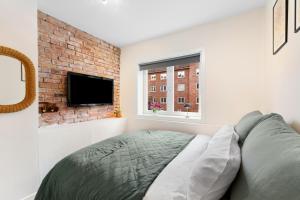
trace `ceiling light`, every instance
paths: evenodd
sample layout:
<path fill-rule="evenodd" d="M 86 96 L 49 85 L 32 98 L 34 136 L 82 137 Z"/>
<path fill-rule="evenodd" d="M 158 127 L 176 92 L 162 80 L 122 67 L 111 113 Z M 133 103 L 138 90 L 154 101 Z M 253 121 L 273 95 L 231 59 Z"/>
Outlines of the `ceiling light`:
<path fill-rule="evenodd" d="M 108 0 L 101 0 L 104 5 L 106 5 L 108 2 Z"/>

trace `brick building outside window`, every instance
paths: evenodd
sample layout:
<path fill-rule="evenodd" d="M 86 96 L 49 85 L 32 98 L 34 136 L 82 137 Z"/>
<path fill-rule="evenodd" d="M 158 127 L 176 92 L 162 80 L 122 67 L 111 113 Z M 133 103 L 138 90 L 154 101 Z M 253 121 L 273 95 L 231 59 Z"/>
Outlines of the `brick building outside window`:
<path fill-rule="evenodd" d="M 191 109 L 190 107 L 189 112 L 199 112 L 199 63 L 192 63 L 192 64 L 181 66 L 174 66 L 174 86 L 172 86 L 174 89 L 174 112 L 186 112 L 186 109 L 184 108 L 184 104 L 187 103 L 191 104 Z M 168 87 L 167 82 L 168 77 L 167 76 L 167 67 L 163 68 L 155 69 L 148 70 L 148 103 L 154 102 L 153 99 L 157 99 L 162 105 L 162 110 L 167 111 L 167 93 L 166 91 Z M 153 90 L 154 86 L 155 86 L 155 92 Z M 158 91 L 156 88 L 160 88 Z"/>

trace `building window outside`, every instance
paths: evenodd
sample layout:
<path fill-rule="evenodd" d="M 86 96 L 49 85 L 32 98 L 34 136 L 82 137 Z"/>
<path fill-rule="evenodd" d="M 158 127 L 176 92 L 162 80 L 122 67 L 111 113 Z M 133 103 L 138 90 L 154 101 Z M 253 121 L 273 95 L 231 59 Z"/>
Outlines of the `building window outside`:
<path fill-rule="evenodd" d="M 167 102 L 167 101 L 166 97 L 161 97 L 160 102 L 162 104 L 166 104 Z"/>
<path fill-rule="evenodd" d="M 178 92 L 182 92 L 185 91 L 185 84 L 178 84 L 177 86 L 177 90 Z"/>
<path fill-rule="evenodd" d="M 160 79 L 162 80 L 166 80 L 167 78 L 167 74 L 166 73 L 162 73 L 161 75 L 160 73 Z"/>
<path fill-rule="evenodd" d="M 156 86 L 151 86 L 150 88 L 150 92 L 156 92 Z"/>
<path fill-rule="evenodd" d="M 156 74 L 152 74 L 150 77 L 151 81 L 155 81 L 156 79 Z"/>
<path fill-rule="evenodd" d="M 185 102 L 185 98 L 183 97 L 179 97 L 178 100 L 179 105 L 180 104 L 184 104 Z"/>
<path fill-rule="evenodd" d="M 178 71 L 177 74 L 177 78 L 185 78 L 185 71 Z"/>
<path fill-rule="evenodd" d="M 191 104 L 191 108 L 187 111 L 193 116 L 197 118 L 201 116 L 199 100 L 200 97 L 199 94 L 201 92 L 199 88 L 199 76 L 194 72 L 202 73 L 199 69 L 200 65 L 200 62 L 195 62 L 195 63 L 175 65 L 176 66 L 157 67 L 144 69 L 140 69 L 144 77 L 139 80 L 143 81 L 142 87 L 138 90 L 144 94 L 144 96 L 140 98 L 139 103 L 142 99 L 146 99 L 140 105 L 144 105 L 143 108 L 140 106 L 139 113 L 143 110 L 143 113 L 152 114 L 150 103 L 161 103 L 161 110 L 160 115 L 166 115 L 185 116 L 186 112 L 184 105 L 187 103 Z M 145 87 L 149 90 L 143 89 Z"/>
<path fill-rule="evenodd" d="M 199 76 L 200 70 L 198 69 L 196 69 L 196 75 Z"/>
<path fill-rule="evenodd" d="M 161 92 L 165 92 L 167 88 L 167 86 L 166 85 L 162 85 L 161 87 L 160 85 L 160 90 Z"/>

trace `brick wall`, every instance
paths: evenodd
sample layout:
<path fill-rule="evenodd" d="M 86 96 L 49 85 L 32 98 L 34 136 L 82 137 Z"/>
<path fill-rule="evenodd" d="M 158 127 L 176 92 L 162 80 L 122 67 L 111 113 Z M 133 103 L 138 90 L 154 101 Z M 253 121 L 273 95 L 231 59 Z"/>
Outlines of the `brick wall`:
<path fill-rule="evenodd" d="M 167 109 L 167 105 L 164 103 L 162 103 L 161 102 L 161 98 L 166 98 L 167 96 L 167 91 L 161 91 L 161 86 L 167 86 L 167 80 L 161 80 L 161 74 L 166 74 L 166 67 L 165 69 L 159 70 L 150 70 L 148 74 L 148 104 L 149 102 L 151 103 L 155 101 L 160 103 L 162 107 L 161 111 L 162 110 L 166 111 Z M 154 92 L 150 91 L 152 86 L 156 86 L 156 91 Z M 151 80 L 151 75 L 156 75 L 156 80 Z"/>
<path fill-rule="evenodd" d="M 174 71 L 174 111 L 181 111 L 185 112 L 184 103 L 178 103 L 178 98 L 183 97 L 186 103 L 190 103 L 192 105 L 188 112 L 199 112 L 199 105 L 197 102 L 197 97 L 199 97 L 199 89 L 197 89 L 197 83 L 199 83 L 199 77 L 197 74 L 197 69 L 199 69 L 199 63 L 192 63 L 186 66 L 175 66 Z M 158 102 L 160 102 L 161 97 L 167 97 L 167 92 L 165 91 L 163 92 L 159 90 L 162 85 L 167 85 L 167 80 L 161 80 L 160 75 L 166 73 L 166 67 L 161 69 L 149 70 L 148 75 L 148 102 L 153 102 L 154 98 Z M 185 78 L 178 78 L 177 73 L 183 71 L 185 72 Z M 184 91 L 178 91 L 178 85 L 183 83 L 184 87 Z M 167 105 L 162 103 L 162 110 L 167 110 Z M 151 81 L 151 75 L 156 75 L 156 79 Z M 151 91 L 151 86 L 156 86 L 156 91 Z"/>
<path fill-rule="evenodd" d="M 39 55 L 39 101 L 54 103 L 59 107 L 59 112 L 42 114 L 40 116 L 40 126 L 44 126 L 53 124 L 74 123 L 105 118 L 112 117 L 114 110 L 119 109 L 120 67 L 120 49 L 106 42 L 65 23 L 39 11 L 38 14 L 38 23 L 39 37 L 38 41 Z M 104 106 L 82 107 L 77 108 L 67 107 L 66 100 L 67 93 L 66 77 L 68 71 L 110 78 L 114 79 L 115 84 L 114 93 L 114 106 Z"/>

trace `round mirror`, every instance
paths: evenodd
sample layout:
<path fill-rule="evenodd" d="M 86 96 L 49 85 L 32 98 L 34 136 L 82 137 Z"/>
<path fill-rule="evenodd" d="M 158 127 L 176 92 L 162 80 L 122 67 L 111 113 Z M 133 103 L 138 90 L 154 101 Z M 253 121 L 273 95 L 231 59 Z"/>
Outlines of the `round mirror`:
<path fill-rule="evenodd" d="M 16 104 L 22 101 L 25 97 L 26 88 L 25 87 L 25 71 L 22 63 L 18 60 L 17 59 L 1 55 L 0 56 L 0 78 L 1 82 L 0 87 L 0 103 L 1 105 L 5 105 Z"/>
<path fill-rule="evenodd" d="M 35 69 L 30 59 L 26 56 L 20 52 L 10 48 L 6 47 L 0 46 L 0 101 L 0 113 L 4 113 L 15 112 L 22 110 L 26 108 L 32 104 L 35 98 L 36 93 L 35 78 Z"/>

